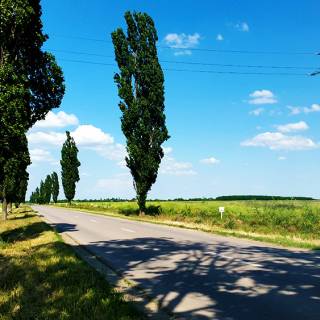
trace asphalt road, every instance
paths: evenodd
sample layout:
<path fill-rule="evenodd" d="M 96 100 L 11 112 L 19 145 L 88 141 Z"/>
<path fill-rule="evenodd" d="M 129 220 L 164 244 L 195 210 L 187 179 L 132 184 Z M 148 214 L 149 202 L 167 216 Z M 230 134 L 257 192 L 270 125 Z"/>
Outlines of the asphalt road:
<path fill-rule="evenodd" d="M 53 223 L 59 231 L 67 233 L 85 247 L 101 257 L 128 278 L 137 282 L 153 296 L 158 298 L 162 304 L 174 312 L 179 319 L 260 320 L 312 320 L 320 320 L 320 252 L 312 252 L 277 248 L 256 242 L 208 234 L 201 232 L 90 214 L 58 208 L 42 206 L 33 206 L 36 210 Z"/>

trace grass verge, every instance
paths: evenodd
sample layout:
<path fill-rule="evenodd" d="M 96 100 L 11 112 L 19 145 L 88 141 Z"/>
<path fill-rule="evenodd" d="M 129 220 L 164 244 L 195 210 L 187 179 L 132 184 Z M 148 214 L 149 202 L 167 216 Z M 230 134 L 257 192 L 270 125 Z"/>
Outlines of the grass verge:
<path fill-rule="evenodd" d="M 0 223 L 0 320 L 23 319 L 137 319 L 145 318 L 134 307 L 131 303 L 124 301 L 122 295 L 114 291 L 101 275 L 75 255 L 72 249 L 64 243 L 58 235 L 31 210 L 26 207 L 22 207 L 9 216 L 9 220 Z"/>
<path fill-rule="evenodd" d="M 188 202 L 174 201 L 169 203 L 153 202 L 148 202 L 150 213 L 142 217 L 138 215 L 135 203 L 129 202 L 118 202 L 114 203 L 108 202 L 74 202 L 71 206 L 64 204 L 57 204 L 61 207 L 105 215 L 114 216 L 128 219 L 155 223 L 203 231 L 228 236 L 250 239 L 275 244 L 286 247 L 309 249 L 320 249 L 320 206 L 319 202 L 296 202 L 286 201 L 270 202 L 259 201 L 251 202 L 247 201 L 239 202 Z M 218 212 L 218 206 L 226 206 L 226 213 L 221 220 Z"/>

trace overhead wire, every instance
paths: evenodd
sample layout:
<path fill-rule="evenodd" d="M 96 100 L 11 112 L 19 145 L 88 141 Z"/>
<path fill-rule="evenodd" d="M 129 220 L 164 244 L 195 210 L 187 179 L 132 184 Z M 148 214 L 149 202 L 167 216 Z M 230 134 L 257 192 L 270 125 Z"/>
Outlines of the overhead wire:
<path fill-rule="evenodd" d="M 175 64 L 190 65 L 211 66 L 226 67 L 249 68 L 282 69 L 292 69 L 309 70 L 313 70 L 318 68 L 316 67 L 293 66 L 288 66 L 266 65 L 259 65 L 237 64 L 231 64 L 209 63 L 205 62 L 185 61 L 181 61 L 167 60 L 159 59 L 160 62 L 165 63 Z M 47 50 L 51 51 L 64 53 L 71 54 L 82 55 L 102 57 L 110 58 L 114 58 L 114 56 L 94 53 L 85 52 L 81 51 L 63 50 L 53 49 L 50 48 Z"/>
<path fill-rule="evenodd" d="M 229 71 L 207 70 L 203 70 L 183 69 L 167 68 L 163 68 L 164 71 L 182 72 L 199 73 L 220 74 L 228 74 L 249 75 L 269 75 L 290 76 L 306 76 L 309 74 L 299 73 L 284 73 L 286 72 L 279 73 L 257 72 L 247 72 Z M 59 60 L 68 62 L 79 63 L 95 65 L 110 66 L 116 67 L 118 66 L 114 63 L 106 63 L 83 60 L 68 59 L 62 58 Z"/>
<path fill-rule="evenodd" d="M 320 51 L 270 51 L 256 50 L 258 51 L 252 50 L 254 51 L 248 50 L 230 50 L 224 49 L 202 48 L 190 48 L 174 46 L 162 45 L 157 45 L 157 47 L 166 49 L 177 50 L 181 50 L 186 49 L 192 51 L 200 51 L 220 53 L 243 54 L 259 54 L 282 55 L 320 55 Z M 82 40 L 99 42 L 112 43 L 112 41 L 111 40 L 86 37 L 79 36 L 61 35 L 53 35 L 53 37 L 57 37 L 69 39 L 75 39 Z"/>

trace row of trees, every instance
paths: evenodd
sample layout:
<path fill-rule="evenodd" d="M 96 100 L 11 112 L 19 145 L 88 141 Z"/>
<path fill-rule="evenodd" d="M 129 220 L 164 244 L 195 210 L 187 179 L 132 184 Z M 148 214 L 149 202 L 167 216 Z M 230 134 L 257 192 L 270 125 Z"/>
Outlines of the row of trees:
<path fill-rule="evenodd" d="M 53 55 L 41 49 L 48 38 L 42 31 L 40 0 L 1 0 L 0 5 L 0 158 L 0 196 L 3 206 L 3 216 L 6 220 L 8 202 L 17 201 L 20 186 L 25 186 L 28 180 L 27 166 L 31 163 L 27 144 L 26 133 L 38 120 L 44 119 L 49 110 L 59 107 L 65 91 L 63 75 Z M 162 145 L 169 138 L 164 111 L 164 75 L 158 60 L 156 44 L 158 38 L 153 19 L 145 13 L 134 13 L 126 12 L 127 34 L 120 28 L 112 33 L 116 60 L 120 71 L 114 76 L 120 99 L 119 107 L 122 112 L 121 124 L 127 143 L 127 152 L 126 163 L 132 174 L 138 203 L 142 215 L 144 213 L 147 194 L 156 180 L 160 163 L 164 155 Z M 69 202 L 75 197 L 75 185 L 79 178 L 78 168 L 80 164 L 76 156 L 78 150 L 70 133 L 67 132 L 67 139 L 62 149 L 61 172 L 62 183 L 66 197 Z"/>
<path fill-rule="evenodd" d="M 57 64 L 53 55 L 41 49 L 48 37 L 42 30 L 40 0 L 0 0 L 0 7 L 0 130 L 0 198 L 2 205 L 3 219 L 7 219 L 7 207 L 13 202 L 19 203 L 24 200 L 29 176 L 26 170 L 30 162 L 26 133 L 38 120 L 44 119 L 49 110 L 59 107 L 65 91 L 64 80 L 61 68 Z"/>
<path fill-rule="evenodd" d="M 76 183 L 80 180 L 79 171 L 79 166 L 81 165 L 78 159 L 78 149 L 74 140 L 69 131 L 66 131 L 66 140 L 62 146 L 61 155 L 61 161 L 60 161 L 62 172 L 61 170 L 62 184 L 65 196 L 69 203 L 73 200 L 76 190 Z M 48 204 L 52 200 L 55 204 L 58 198 L 59 192 L 59 181 L 57 173 L 53 172 L 51 175 L 47 175 L 46 179 L 43 182 L 41 179 L 40 186 L 30 195 L 30 202 L 40 204 Z"/>
<path fill-rule="evenodd" d="M 43 204 L 50 203 L 51 199 L 54 203 L 56 203 L 58 198 L 59 192 L 59 183 L 58 176 L 56 172 L 54 172 L 50 175 L 47 175 L 46 179 L 45 180 L 41 180 L 39 188 L 38 186 L 35 191 L 31 194 L 30 198 L 30 202 L 33 203 Z"/>

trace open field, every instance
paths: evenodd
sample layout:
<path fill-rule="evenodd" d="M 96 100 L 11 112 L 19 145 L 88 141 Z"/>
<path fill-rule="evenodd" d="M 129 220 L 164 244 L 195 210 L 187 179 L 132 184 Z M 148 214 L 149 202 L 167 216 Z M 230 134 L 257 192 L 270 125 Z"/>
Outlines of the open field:
<path fill-rule="evenodd" d="M 168 202 L 154 201 L 149 201 L 147 204 L 148 208 L 146 217 L 138 217 L 138 209 L 136 203 L 132 202 L 73 202 L 71 208 L 84 209 L 103 214 L 114 214 L 128 217 L 128 218 L 145 220 L 159 223 L 172 224 L 178 226 L 231 235 L 261 240 L 288 246 L 293 246 L 307 248 L 320 248 L 320 201 L 307 201 L 288 200 L 284 201 L 172 201 Z M 226 212 L 221 220 L 218 208 L 224 205 Z M 63 207 L 69 207 L 69 205 L 64 203 L 57 204 Z"/>
<path fill-rule="evenodd" d="M 71 248 L 67 246 L 53 230 L 29 209 L 25 207 L 15 211 L 6 222 L 0 222 L 0 319 L 91 319 L 93 314 L 95 319 L 138 319 L 142 318 L 130 303 L 125 302 L 120 294 L 116 293 L 99 274 L 74 254 Z"/>

